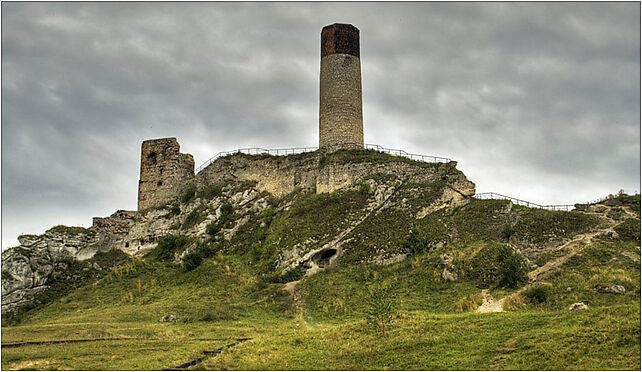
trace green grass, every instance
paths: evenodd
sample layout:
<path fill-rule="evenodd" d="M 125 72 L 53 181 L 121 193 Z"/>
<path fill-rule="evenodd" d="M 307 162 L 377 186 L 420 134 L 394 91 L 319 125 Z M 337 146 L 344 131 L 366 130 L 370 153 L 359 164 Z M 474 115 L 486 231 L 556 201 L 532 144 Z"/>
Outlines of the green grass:
<path fill-rule="evenodd" d="M 82 234 L 87 234 L 92 235 L 95 233 L 94 232 L 86 228 L 81 227 L 77 226 L 71 226 L 73 227 L 62 225 L 57 225 L 46 231 L 49 232 L 53 232 L 72 236 Z"/>
<path fill-rule="evenodd" d="M 536 289 L 521 305 L 505 313 L 481 314 L 472 312 L 480 302 L 481 287 L 488 287 L 496 299 L 520 290 L 497 280 L 501 275 L 502 248 L 557 244 L 597 226 L 596 218 L 574 212 L 555 212 L 518 207 L 501 200 L 476 200 L 456 209 L 443 209 L 417 220 L 417 212 L 437 200 L 446 186 L 441 177 L 458 172 L 451 164 L 426 164 L 422 169 L 426 174 L 404 183 L 388 175 L 376 174 L 369 179 L 397 187 L 390 198 L 393 204 L 372 212 L 365 209 L 374 199 L 373 188 L 358 183 L 354 189 L 319 195 L 296 191 L 280 199 L 269 199 L 267 209 L 250 211 L 245 217 L 229 203 L 221 207 L 221 218 L 212 226 L 206 243 L 181 235 L 165 236 L 145 259 L 125 259 L 116 253 L 100 254 L 90 261 L 109 269 L 98 273 L 71 265 L 70 274 L 88 273 L 81 281 L 54 280 L 54 290 L 39 305 L 9 322 L 3 317 L 2 342 L 124 337 L 135 339 L 3 348 L 2 369 L 165 369 L 187 361 L 243 336 L 251 339 L 205 359 L 193 369 L 274 369 L 297 370 L 326 369 L 437 369 L 640 369 L 640 307 L 639 220 L 628 220 L 617 227 L 620 239 L 597 239 L 547 279 L 546 289 Z M 282 275 L 275 267 L 282 252 L 301 246 L 301 255 L 328 242 L 362 220 L 344 239 L 339 264 L 307 277 L 302 276 L 302 265 Z M 380 162 L 407 161 L 374 152 L 343 151 L 324 156 L 321 163 L 361 161 Z M 230 194 L 254 187 L 252 182 L 202 186 L 189 199 L 229 198 Z M 391 307 L 391 322 L 384 336 L 367 322 L 374 298 Z M 183 228 L 197 225 L 208 213 L 202 205 L 184 217 Z M 386 266 L 371 264 L 373 257 L 408 253 L 406 260 Z M 174 264 L 174 259 L 188 247 L 201 243 L 197 259 Z M 450 255 L 457 281 L 449 282 L 442 279 L 444 253 Z M 242 217 L 247 220 L 227 242 L 218 231 Z M 627 291 L 621 295 L 601 293 L 597 286 L 623 285 Z M 298 280 L 296 302 L 283 288 L 283 283 Z M 567 309 L 574 302 L 587 302 L 590 310 L 571 312 Z M 542 265 L 564 252 L 539 255 L 537 262 Z M 159 318 L 171 314 L 178 317 L 177 323 L 160 323 Z M 618 201 L 634 206 L 640 197 Z"/>
<path fill-rule="evenodd" d="M 164 369 L 197 357 L 204 350 L 212 350 L 239 337 L 252 337 L 249 341 L 224 350 L 222 354 L 205 359 L 198 369 L 596 369 L 640 369 L 640 319 L 639 266 L 621 252 L 636 252 L 636 243 L 605 240 L 585 249 L 579 261 L 571 261 L 560 274 L 552 277 L 551 293 L 541 305 L 531 304 L 521 310 L 497 314 L 457 313 L 460 300 L 473 298 L 480 293 L 475 283 L 464 279 L 453 282 L 442 282 L 440 256 L 444 251 L 468 257 L 485 243 L 469 245 L 449 245 L 440 250 L 418 254 L 394 265 L 349 264 L 326 270 L 302 280 L 298 287 L 303 303 L 303 319 L 297 316 L 290 296 L 277 284 L 262 280 L 259 269 L 244 262 L 241 256 L 219 252 L 188 273 L 179 266 L 153 260 L 128 262 L 65 296 L 65 300 L 50 304 L 33 313 L 19 325 L 2 327 L 3 342 L 118 337 L 136 337 L 129 340 L 27 346 L 3 349 L 2 368 L 63 369 Z M 373 290 L 381 289 L 394 300 L 394 316 L 385 338 L 365 321 Z M 625 285 L 628 292 L 620 296 L 599 293 L 590 287 L 596 283 Z M 566 309 L 572 302 L 587 300 L 591 309 L 571 313 Z M 178 316 L 178 323 L 160 323 L 158 318 L 170 314 Z M 573 286 L 573 292 L 566 292 L 566 286 Z"/>

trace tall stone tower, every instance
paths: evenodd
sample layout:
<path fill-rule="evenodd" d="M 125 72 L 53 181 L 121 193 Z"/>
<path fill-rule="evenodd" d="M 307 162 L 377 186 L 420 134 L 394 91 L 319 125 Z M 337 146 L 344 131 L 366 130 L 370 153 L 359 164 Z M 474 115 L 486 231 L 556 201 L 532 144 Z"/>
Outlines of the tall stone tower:
<path fill-rule="evenodd" d="M 141 159 L 138 201 L 138 210 L 159 206 L 166 203 L 179 195 L 187 181 L 191 180 L 194 176 L 194 160 L 192 154 L 180 154 L 180 146 L 176 138 L 164 138 L 143 141 L 141 148 Z"/>
<path fill-rule="evenodd" d="M 359 38 L 359 30 L 352 25 L 336 23 L 323 27 L 321 34 L 320 100 L 319 119 L 319 147 L 325 150 L 332 151 L 345 148 L 364 148 L 363 131 L 361 73 Z"/>

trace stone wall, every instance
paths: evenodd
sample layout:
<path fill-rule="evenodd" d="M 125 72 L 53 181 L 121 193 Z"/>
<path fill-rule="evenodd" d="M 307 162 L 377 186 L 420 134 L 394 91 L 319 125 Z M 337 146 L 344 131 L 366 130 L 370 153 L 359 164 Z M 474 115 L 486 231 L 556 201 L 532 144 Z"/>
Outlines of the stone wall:
<path fill-rule="evenodd" d="M 178 196 L 185 183 L 194 177 L 194 160 L 191 154 L 180 154 L 180 146 L 176 138 L 165 138 L 143 141 L 141 148 L 141 161 L 138 200 L 138 210 L 159 206 Z"/>
<path fill-rule="evenodd" d="M 362 86 L 361 81 L 361 68 L 359 54 L 359 30 L 352 25 L 335 24 L 325 27 L 322 32 L 321 42 L 320 95 L 319 122 L 319 148 L 332 151 L 343 148 L 363 148 Z"/>
<path fill-rule="evenodd" d="M 380 163 L 365 161 L 360 162 L 340 163 L 322 161 L 322 154 L 315 152 L 286 156 L 251 156 L 243 154 L 236 154 L 217 160 L 198 174 L 196 180 L 199 187 L 208 184 L 230 181 L 257 181 L 257 190 L 267 192 L 277 197 L 286 195 L 298 189 L 320 193 L 327 193 L 353 186 L 361 182 L 366 178 L 375 174 L 385 174 L 399 176 L 426 178 L 439 177 L 448 174 L 450 184 L 459 189 L 462 194 L 470 196 L 475 193 L 473 184 L 467 180 L 463 173 L 457 170 L 455 162 L 444 164 L 414 164 L 401 161 Z"/>

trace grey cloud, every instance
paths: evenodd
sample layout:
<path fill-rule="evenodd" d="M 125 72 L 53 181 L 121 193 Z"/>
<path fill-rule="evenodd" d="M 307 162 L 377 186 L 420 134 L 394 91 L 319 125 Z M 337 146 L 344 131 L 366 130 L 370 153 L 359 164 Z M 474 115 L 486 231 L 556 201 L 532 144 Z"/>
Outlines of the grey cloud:
<path fill-rule="evenodd" d="M 493 190 L 541 203 L 570 203 L 593 198 L 625 188 L 629 192 L 640 189 L 640 64 L 639 3 L 30 3 L 2 3 L 2 209 L 3 249 L 14 243 L 19 232 L 39 232 L 57 223 L 89 225 L 91 216 L 106 215 L 117 209 L 135 209 L 140 143 L 147 138 L 177 136 L 183 151 L 194 154 L 197 165 L 219 151 L 251 146 L 274 147 L 312 146 L 317 143 L 319 36 L 322 26 L 335 22 L 350 22 L 361 29 L 365 132 L 366 141 L 415 152 L 452 157 L 481 191 Z"/>

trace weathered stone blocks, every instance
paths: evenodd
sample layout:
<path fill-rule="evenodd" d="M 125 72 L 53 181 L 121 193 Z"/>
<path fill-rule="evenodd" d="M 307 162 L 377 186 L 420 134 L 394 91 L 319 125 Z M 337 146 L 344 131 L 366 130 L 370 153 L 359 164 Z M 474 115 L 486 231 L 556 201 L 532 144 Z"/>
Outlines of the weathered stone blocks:
<path fill-rule="evenodd" d="M 319 117 L 319 147 L 324 150 L 331 151 L 346 148 L 363 148 L 363 126 L 361 68 L 359 54 L 359 30 L 352 25 L 340 24 L 333 24 L 323 28 L 321 36 L 320 100 Z"/>
<path fill-rule="evenodd" d="M 141 162 L 138 201 L 138 210 L 159 206 L 178 196 L 185 183 L 194 177 L 194 160 L 191 154 L 180 154 L 180 146 L 176 138 L 164 138 L 144 141 L 141 148 Z"/>

